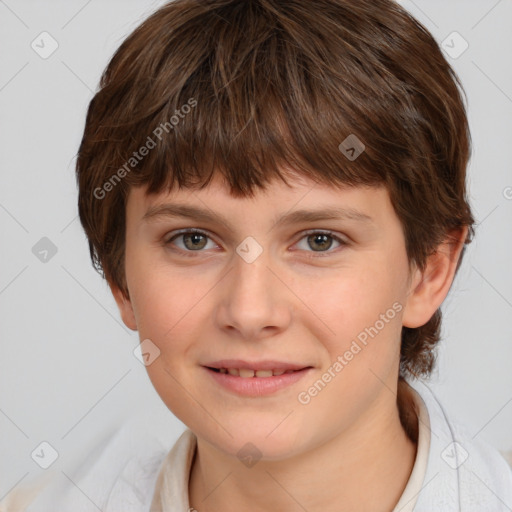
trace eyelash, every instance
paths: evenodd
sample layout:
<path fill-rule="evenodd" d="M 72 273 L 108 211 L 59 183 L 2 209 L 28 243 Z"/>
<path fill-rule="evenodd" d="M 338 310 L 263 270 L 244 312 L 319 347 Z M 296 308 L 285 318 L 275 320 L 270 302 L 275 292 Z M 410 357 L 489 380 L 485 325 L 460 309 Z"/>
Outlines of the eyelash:
<path fill-rule="evenodd" d="M 326 235 L 338 242 L 341 245 L 337 249 L 350 245 L 349 243 L 337 236 L 332 232 L 327 230 L 308 230 L 310 231 L 303 232 L 301 237 L 297 243 L 306 237 L 313 234 Z M 171 242 L 183 235 L 190 234 L 197 234 L 205 236 L 212 241 L 212 237 L 207 232 L 192 228 L 191 229 L 187 229 L 176 232 L 168 239 L 164 243 L 165 247 L 171 245 Z M 308 258 L 326 257 L 336 251 L 336 249 L 330 250 L 324 251 L 304 251 L 307 252 L 314 253 Z M 196 257 L 196 253 L 205 252 L 201 250 L 196 251 L 184 250 L 179 248 L 173 250 L 181 253 L 186 257 Z"/>

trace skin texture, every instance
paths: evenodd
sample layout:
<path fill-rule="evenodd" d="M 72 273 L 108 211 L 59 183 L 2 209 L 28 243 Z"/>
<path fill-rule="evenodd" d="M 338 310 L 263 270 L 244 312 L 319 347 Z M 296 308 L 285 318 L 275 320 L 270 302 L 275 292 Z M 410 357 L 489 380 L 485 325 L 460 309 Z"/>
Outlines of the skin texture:
<path fill-rule="evenodd" d="M 407 436 L 401 424 L 396 403 L 401 327 L 418 327 L 427 322 L 449 292 L 466 229 L 451 233 L 451 243 L 443 244 L 431 258 L 424 274 L 408 263 L 402 226 L 394 211 L 385 188 L 328 187 L 292 174 L 291 187 L 278 180 L 252 198 L 233 198 L 218 175 L 205 190 L 181 190 L 146 197 L 143 187 L 131 189 L 127 203 L 126 251 L 125 266 L 129 300 L 110 284 L 125 324 L 139 333 L 141 341 L 148 338 L 160 349 L 160 356 L 146 368 L 152 383 L 167 407 L 199 437 L 189 485 L 190 506 L 200 511 L 300 511 L 390 511 L 397 502 L 411 474 L 417 447 Z M 202 364 L 224 358 L 272 359 L 314 366 L 313 371 L 300 381 L 267 397 L 241 397 L 218 386 Z M 358 334 L 374 324 L 396 302 L 403 307 L 307 405 L 298 402 L 297 395 L 314 384 L 350 346 Z M 299 209 L 320 209 L 328 206 L 354 208 L 372 217 L 373 223 L 366 224 L 350 220 L 325 220 L 284 226 L 275 224 L 275 217 Z M 225 223 L 159 217 L 145 223 L 142 218 L 149 207 L 170 202 L 204 208 L 224 216 Z M 248 263 L 235 252 L 238 245 L 249 235 L 264 249 L 254 262 Z M 263 456 L 252 468 L 242 464 L 236 453 L 249 442 L 256 446 Z M 185 235 L 172 239 L 177 229 L 198 228 L 208 236 L 199 239 L 199 250 Z M 304 230 L 329 231 L 348 244 L 314 238 Z"/>

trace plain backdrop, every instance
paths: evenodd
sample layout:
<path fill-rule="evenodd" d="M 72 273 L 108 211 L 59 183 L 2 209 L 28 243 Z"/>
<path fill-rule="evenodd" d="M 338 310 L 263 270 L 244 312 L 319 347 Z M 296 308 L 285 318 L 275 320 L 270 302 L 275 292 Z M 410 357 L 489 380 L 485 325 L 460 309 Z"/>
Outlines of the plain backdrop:
<path fill-rule="evenodd" d="M 139 336 L 123 326 L 115 303 L 106 285 L 91 266 L 85 237 L 77 217 L 77 194 L 74 172 L 75 157 L 84 127 L 86 109 L 98 85 L 100 74 L 123 39 L 163 1 L 142 0 L 104 1 L 67 0 L 56 1 L 0 0 L 0 227 L 0 499 L 21 482 L 43 472 L 30 455 L 47 441 L 59 455 L 53 467 L 67 469 L 129 418 L 157 413 L 163 419 L 154 426 L 170 446 L 185 427 L 163 405 L 147 377 L 146 369 L 134 355 Z M 491 0 L 405 0 L 401 3 L 429 29 L 437 41 L 453 54 L 446 56 L 462 80 L 468 99 L 468 107 L 474 150 L 469 167 L 470 200 L 477 220 L 476 237 L 468 251 L 453 287 L 443 306 L 444 326 L 437 367 L 430 384 L 443 404 L 476 435 L 502 450 L 512 450 L 512 228 L 512 175 L 510 157 L 512 138 L 512 2 Z M 58 44 L 54 52 L 44 59 L 40 54 Z"/>

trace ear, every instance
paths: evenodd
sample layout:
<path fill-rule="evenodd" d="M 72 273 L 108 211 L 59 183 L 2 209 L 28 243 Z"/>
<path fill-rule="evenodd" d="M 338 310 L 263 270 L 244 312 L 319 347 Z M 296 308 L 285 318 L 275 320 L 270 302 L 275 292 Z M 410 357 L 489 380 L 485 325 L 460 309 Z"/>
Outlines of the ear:
<path fill-rule="evenodd" d="M 137 326 L 132 304 L 130 298 L 125 296 L 117 285 L 109 282 L 109 286 L 119 309 L 122 319 L 125 325 L 132 330 L 137 331 Z"/>
<path fill-rule="evenodd" d="M 438 246 L 435 252 L 428 257 L 426 269 L 422 272 L 415 267 L 410 281 L 410 285 L 402 319 L 404 327 L 416 328 L 426 324 L 443 302 L 452 284 L 458 264 L 459 259 L 468 231 L 468 226 L 460 228 L 450 231 L 447 235 L 444 242 Z"/>

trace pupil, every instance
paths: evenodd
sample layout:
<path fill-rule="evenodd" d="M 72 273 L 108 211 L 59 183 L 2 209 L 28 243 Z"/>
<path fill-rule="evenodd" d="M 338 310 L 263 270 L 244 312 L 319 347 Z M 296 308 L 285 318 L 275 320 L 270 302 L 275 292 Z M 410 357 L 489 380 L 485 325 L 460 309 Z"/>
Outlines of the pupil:
<path fill-rule="evenodd" d="M 185 244 L 188 248 L 195 248 L 195 249 L 204 247 L 205 243 L 201 238 L 206 238 L 202 235 L 197 233 L 195 233 L 191 234 L 185 235 Z M 188 243 L 187 242 L 191 240 L 192 242 L 192 247 L 190 247 Z M 202 241 L 202 246 L 201 244 Z"/>
<path fill-rule="evenodd" d="M 315 234 L 317 235 L 312 235 L 308 238 L 313 241 L 314 245 L 315 243 L 316 245 L 318 240 L 320 249 L 329 249 L 332 243 L 332 240 L 330 236 L 325 234 Z"/>

